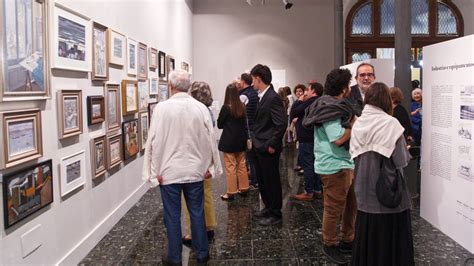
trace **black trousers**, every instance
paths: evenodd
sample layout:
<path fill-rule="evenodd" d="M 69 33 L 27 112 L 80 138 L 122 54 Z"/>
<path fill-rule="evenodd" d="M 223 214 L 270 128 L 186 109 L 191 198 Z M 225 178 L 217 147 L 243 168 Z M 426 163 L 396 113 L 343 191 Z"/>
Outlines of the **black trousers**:
<path fill-rule="evenodd" d="M 279 218 L 283 215 L 281 213 L 282 203 L 282 190 L 280 177 L 279 170 L 279 164 L 280 152 L 275 152 L 274 154 L 255 152 L 256 154 L 255 167 L 259 185 L 259 189 L 261 196 L 263 202 L 266 208 L 272 216 Z"/>

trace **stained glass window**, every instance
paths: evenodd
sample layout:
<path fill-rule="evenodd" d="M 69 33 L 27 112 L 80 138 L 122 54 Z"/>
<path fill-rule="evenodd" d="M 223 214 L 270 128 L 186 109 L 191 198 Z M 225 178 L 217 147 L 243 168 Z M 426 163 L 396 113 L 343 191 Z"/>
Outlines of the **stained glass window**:
<path fill-rule="evenodd" d="M 438 19 L 437 34 L 442 35 L 456 35 L 457 33 L 457 27 L 456 18 L 453 13 L 451 9 L 446 5 L 442 3 L 437 3 L 437 15 Z"/>
<path fill-rule="evenodd" d="M 371 35 L 373 31 L 372 30 L 372 3 L 369 2 L 361 7 L 356 13 L 353 18 L 352 25 L 352 35 Z"/>
<path fill-rule="evenodd" d="M 371 59 L 371 54 L 366 52 L 360 52 L 362 53 L 357 52 L 355 53 L 353 53 L 352 58 L 352 62 L 358 62 L 366 60 Z"/>

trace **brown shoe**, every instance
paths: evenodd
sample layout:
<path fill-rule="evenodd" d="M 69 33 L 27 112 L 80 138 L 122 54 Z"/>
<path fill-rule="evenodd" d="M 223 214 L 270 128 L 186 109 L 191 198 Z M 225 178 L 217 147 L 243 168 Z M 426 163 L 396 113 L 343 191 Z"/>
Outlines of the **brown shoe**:
<path fill-rule="evenodd" d="M 313 194 L 303 193 L 295 195 L 292 196 L 292 197 L 297 200 L 307 201 L 311 201 L 313 198 Z"/>

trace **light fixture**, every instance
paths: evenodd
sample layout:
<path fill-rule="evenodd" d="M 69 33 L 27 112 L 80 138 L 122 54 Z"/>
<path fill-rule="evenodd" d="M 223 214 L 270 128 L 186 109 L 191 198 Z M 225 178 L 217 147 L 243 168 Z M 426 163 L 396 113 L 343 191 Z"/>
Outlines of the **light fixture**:
<path fill-rule="evenodd" d="M 291 3 L 287 0 L 283 0 L 284 6 L 285 4 L 285 9 L 289 9 L 294 5 Z"/>

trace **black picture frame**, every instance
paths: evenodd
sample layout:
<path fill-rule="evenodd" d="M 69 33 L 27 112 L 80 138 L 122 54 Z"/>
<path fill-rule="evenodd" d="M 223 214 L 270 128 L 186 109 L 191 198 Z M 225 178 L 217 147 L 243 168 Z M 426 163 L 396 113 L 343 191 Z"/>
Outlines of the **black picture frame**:
<path fill-rule="evenodd" d="M 122 125 L 123 147 L 123 157 L 125 161 L 130 159 L 136 156 L 139 152 L 139 136 L 138 119 L 132 119 L 121 123 L 123 124 Z"/>
<path fill-rule="evenodd" d="M 90 125 L 99 124 L 105 121 L 105 100 L 103 96 L 88 96 L 87 99 L 87 115 L 88 123 L 89 127 Z M 99 104 L 100 106 L 100 116 L 96 117 L 94 117 L 94 111 L 93 106 Z"/>
<path fill-rule="evenodd" d="M 159 51 L 158 54 L 158 75 L 161 80 L 166 77 L 166 53 Z"/>
<path fill-rule="evenodd" d="M 151 123 L 153 111 L 156 106 L 159 103 L 157 102 L 152 102 L 148 104 L 148 108 L 149 122 L 149 126 Z"/>
<path fill-rule="evenodd" d="M 48 206 L 54 201 L 53 186 L 53 170 L 52 159 L 40 163 L 3 176 L 3 180 L 2 184 L 3 188 L 3 197 L 4 225 L 5 229 L 9 228 L 25 219 L 31 215 Z M 49 197 L 48 202 L 40 202 L 44 199 Z M 41 172 L 41 176 L 39 176 L 40 170 Z M 14 197 L 15 193 L 18 197 Z M 14 184 L 11 182 L 17 182 Z"/>

